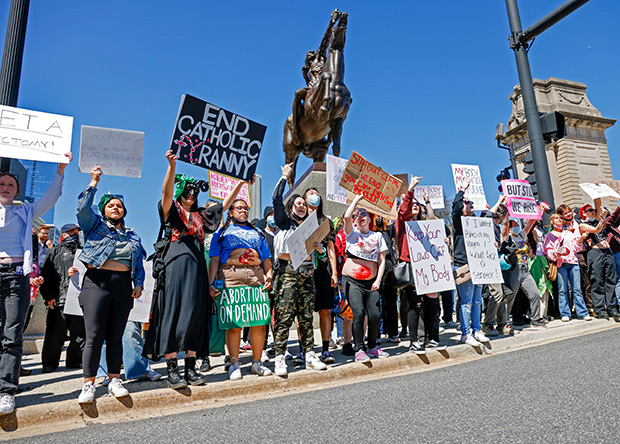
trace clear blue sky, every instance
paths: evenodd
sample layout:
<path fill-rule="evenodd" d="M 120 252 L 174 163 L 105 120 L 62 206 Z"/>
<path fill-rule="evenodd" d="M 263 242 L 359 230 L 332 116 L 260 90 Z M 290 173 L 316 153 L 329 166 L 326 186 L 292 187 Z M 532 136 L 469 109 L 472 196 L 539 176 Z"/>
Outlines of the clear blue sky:
<path fill-rule="evenodd" d="M 390 172 L 423 175 L 425 184 L 443 184 L 448 195 L 455 193 L 449 163 L 479 164 L 488 200 L 497 199 L 496 174 L 508 164 L 506 151 L 497 149 L 493 138 L 496 124 L 507 121 L 512 108 L 508 97 L 518 82 L 514 56 L 507 43 L 509 29 L 505 5 L 501 0 L 453 1 L 420 0 L 404 2 L 350 1 L 290 2 L 239 2 L 110 0 L 100 2 L 31 0 L 18 107 L 74 116 L 73 153 L 78 156 L 81 124 L 145 132 L 145 156 L 141 179 L 103 177 L 99 190 L 124 193 L 129 211 L 128 224 L 136 228 L 150 251 L 158 228 L 156 204 L 161 197 L 161 185 L 166 167 L 164 153 L 170 144 L 175 119 L 182 94 L 189 93 L 268 126 L 257 172 L 263 176 L 263 206 L 269 199 L 284 160 L 281 147 L 283 122 L 290 113 L 294 90 L 304 85 L 300 70 L 306 51 L 317 48 L 334 7 L 350 14 L 345 52 L 346 82 L 354 100 L 342 133 L 343 158 L 355 150 Z M 529 54 L 533 77 L 544 79 L 552 76 L 587 83 L 589 99 L 607 118 L 620 118 L 620 89 L 617 80 L 620 69 L 618 21 L 620 14 L 620 1 L 593 0 L 537 38 Z M 63 196 L 58 203 L 55 222 L 59 225 L 74 220 L 77 194 L 90 182 L 87 174 L 77 173 L 77 160 L 68 169 Z M 524 29 L 562 4 L 563 0 L 518 0 Z M 607 131 L 612 168 L 619 176 L 620 156 L 616 149 L 620 138 L 619 124 Z M 9 7 L 9 0 L 0 4 L 0 42 L 3 46 Z M 205 178 L 205 170 L 182 163 L 178 171 Z M 309 159 L 302 158 L 298 170 L 303 171 L 311 164 Z"/>

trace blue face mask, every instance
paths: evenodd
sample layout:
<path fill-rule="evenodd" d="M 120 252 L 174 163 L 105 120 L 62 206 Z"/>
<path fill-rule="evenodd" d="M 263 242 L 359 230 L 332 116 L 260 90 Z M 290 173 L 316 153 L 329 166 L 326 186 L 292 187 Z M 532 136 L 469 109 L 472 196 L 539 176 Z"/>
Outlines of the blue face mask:
<path fill-rule="evenodd" d="M 271 215 L 267 217 L 266 222 L 269 227 L 275 227 L 276 225 L 275 219 L 273 215 Z"/>
<path fill-rule="evenodd" d="M 593 222 L 597 220 L 596 219 L 588 216 L 587 219 L 589 222 Z"/>
<path fill-rule="evenodd" d="M 317 194 L 312 194 L 307 197 L 307 204 L 312 207 L 318 207 L 319 203 L 320 205 L 321 200 L 320 196 Z"/>

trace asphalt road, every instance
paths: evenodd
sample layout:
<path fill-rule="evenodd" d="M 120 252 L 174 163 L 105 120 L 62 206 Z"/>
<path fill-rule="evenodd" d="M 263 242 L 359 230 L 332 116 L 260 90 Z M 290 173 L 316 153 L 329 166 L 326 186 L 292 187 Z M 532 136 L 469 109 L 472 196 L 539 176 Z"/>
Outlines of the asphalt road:
<path fill-rule="evenodd" d="M 620 443 L 620 331 L 615 329 L 421 373 L 360 383 L 334 388 L 133 422 L 90 426 L 82 429 L 22 439 L 21 442 L 44 443 L 133 443 L 203 442 L 244 444 L 273 443 L 351 443 L 355 442 L 386 443 Z"/>

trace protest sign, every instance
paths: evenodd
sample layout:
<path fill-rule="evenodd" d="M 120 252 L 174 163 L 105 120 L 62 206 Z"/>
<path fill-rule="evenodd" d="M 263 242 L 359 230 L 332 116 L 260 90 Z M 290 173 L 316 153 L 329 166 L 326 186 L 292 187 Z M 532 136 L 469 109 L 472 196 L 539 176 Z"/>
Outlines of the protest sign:
<path fill-rule="evenodd" d="M 144 261 L 145 275 L 145 279 L 143 291 L 141 297 L 134 300 L 133 309 L 130 311 L 128 321 L 145 323 L 149 321 L 150 310 L 154 287 L 155 283 L 152 277 L 152 262 Z M 71 276 L 65 301 L 64 313 L 69 315 L 84 316 L 78 299 L 82 289 L 84 274 L 86 271 L 86 267 L 78 258 L 82 250 L 76 250 L 73 266 L 77 268 L 78 272 Z"/>
<path fill-rule="evenodd" d="M 396 204 L 388 211 L 383 210 L 369 202 L 365 199 L 363 199 L 358 202 L 357 208 L 361 208 L 365 209 L 370 213 L 377 216 L 380 216 L 392 221 L 396 220 L 397 216 L 397 208 Z M 347 191 L 347 203 L 351 203 L 355 199 L 356 195 L 350 191 Z"/>
<path fill-rule="evenodd" d="M 235 177 L 244 180 L 251 180 L 255 172 L 265 133 L 266 127 L 258 123 L 187 94 L 182 98 L 170 148 L 175 152 L 179 160 L 185 162 Z"/>
<path fill-rule="evenodd" d="M 343 204 L 347 204 L 347 190 L 340 185 L 340 181 L 348 160 L 326 154 L 326 200 Z"/>
<path fill-rule="evenodd" d="M 504 283 L 500 266 L 497 248 L 495 245 L 495 237 L 492 218 L 488 218 L 466 217 L 462 216 L 461 218 L 468 263 L 473 284 L 483 284 Z"/>
<path fill-rule="evenodd" d="M 443 209 L 445 205 L 444 200 L 443 189 L 441 185 L 435 186 L 423 186 L 417 185 L 414 189 L 414 197 L 421 203 L 425 203 L 424 196 L 425 192 L 427 194 L 430 201 L 430 206 L 434 209 Z"/>
<path fill-rule="evenodd" d="M 220 330 L 266 325 L 270 323 L 271 310 L 270 310 L 268 293 L 264 291 L 263 286 L 239 286 L 220 289 L 220 293 L 217 297 L 217 310 L 218 326 Z"/>
<path fill-rule="evenodd" d="M 502 191 L 506 199 L 506 203 L 510 216 L 514 218 L 527 219 L 534 219 L 538 220 L 542 219 L 542 215 L 532 191 L 530 183 L 525 180 L 513 179 L 501 180 Z"/>
<path fill-rule="evenodd" d="M 583 191 L 589 195 L 593 199 L 608 197 L 611 197 L 616 199 L 620 199 L 620 196 L 613 188 L 606 184 L 602 183 L 597 184 L 591 183 L 583 183 L 579 185 Z"/>
<path fill-rule="evenodd" d="M 68 163 L 68 159 L 64 154 L 71 151 L 73 117 L 53 114 L 0 105 L 0 157 L 62 163 Z"/>
<path fill-rule="evenodd" d="M 327 217 L 316 231 L 305 241 L 306 250 L 308 254 L 315 249 L 315 244 L 323 241 L 330 231 L 331 222 Z"/>
<path fill-rule="evenodd" d="M 89 126 L 82 125 L 79 162 L 79 172 L 88 173 L 95 166 L 100 166 L 103 173 L 109 175 L 141 178 L 144 138 L 144 132 L 122 130 Z"/>
<path fill-rule="evenodd" d="M 406 232 L 412 268 L 417 294 L 425 294 L 455 289 L 455 285 L 448 247 L 445 242 L 446 236 L 444 223 L 442 219 L 431 220 L 407 221 L 406 226 Z"/>
<path fill-rule="evenodd" d="M 372 204 L 384 211 L 389 212 L 394 207 L 402 181 L 369 162 L 357 153 L 354 150 L 341 177 L 340 185 L 356 195 L 363 194 L 366 199 Z"/>
<path fill-rule="evenodd" d="M 599 183 L 604 184 L 608 186 L 617 193 L 620 194 L 620 181 L 618 180 L 600 180 Z"/>
<path fill-rule="evenodd" d="M 318 223 L 317 213 L 314 212 L 294 230 L 286 240 L 287 247 L 290 255 L 293 268 L 296 269 L 305 261 L 314 248 L 314 242 L 321 242 L 329 231 L 329 226 L 326 231 L 324 222 L 320 227 Z M 306 241 L 312 238 L 312 244 L 307 245 Z M 321 237 L 319 234 L 326 233 Z"/>
<path fill-rule="evenodd" d="M 209 188 L 209 196 L 215 199 L 224 200 L 240 181 L 240 180 L 226 175 L 211 171 L 208 172 Z M 251 197 L 249 185 L 246 183 L 241 188 L 236 198 L 243 199 L 249 207 L 252 207 Z"/>
<path fill-rule="evenodd" d="M 465 188 L 469 182 L 469 186 L 464 195 L 465 199 L 471 200 L 474 204 L 474 210 L 487 210 L 487 203 L 480 173 L 479 166 L 475 165 L 470 165 L 452 164 L 453 175 L 456 189 L 458 191 Z"/>

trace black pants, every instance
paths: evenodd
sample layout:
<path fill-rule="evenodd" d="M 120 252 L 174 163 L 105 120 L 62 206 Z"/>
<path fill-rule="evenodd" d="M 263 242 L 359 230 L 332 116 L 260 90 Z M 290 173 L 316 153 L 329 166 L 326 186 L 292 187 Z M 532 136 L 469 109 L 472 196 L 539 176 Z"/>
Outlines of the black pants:
<path fill-rule="evenodd" d="M 611 314 L 617 312 L 617 302 L 615 292 L 615 288 L 618 276 L 617 275 L 614 256 L 610 249 L 603 249 L 593 248 L 588 251 L 587 256 L 588 270 L 590 281 L 593 307 L 596 314 L 608 313 Z"/>
<path fill-rule="evenodd" d="M 63 312 L 63 306 L 57 306 L 53 309 L 48 308 L 46 319 L 46 328 L 44 341 L 41 356 L 42 366 L 57 368 L 68 330 L 70 334 L 70 342 L 67 349 L 65 362 L 66 368 L 79 368 L 82 363 L 82 358 L 85 342 L 85 333 L 84 320 L 82 316 L 65 315 Z"/>
<path fill-rule="evenodd" d="M 431 340 L 439 341 L 438 317 L 439 311 L 439 301 L 437 297 L 432 298 L 427 295 L 418 295 L 414 288 L 412 286 L 402 289 L 407 298 L 409 305 L 408 320 L 409 338 L 412 343 L 418 341 L 418 330 L 420 317 L 423 318 L 425 337 L 423 342 L 427 342 Z"/>
<path fill-rule="evenodd" d="M 453 322 L 453 294 L 452 290 L 448 290 L 440 293 L 442 308 L 442 318 L 444 323 Z"/>
<path fill-rule="evenodd" d="M 129 313 L 133 307 L 131 272 L 127 271 L 123 272 L 89 268 L 85 274 L 82 290 L 79 299 L 84 315 L 84 320 L 86 339 L 83 355 L 84 378 L 95 377 L 98 369 L 103 342 L 106 341 L 106 357 L 109 374 L 120 374 L 122 359 L 122 337 L 128 319 Z"/>
<path fill-rule="evenodd" d="M 398 316 L 399 316 L 397 303 L 398 295 L 397 290 L 389 284 L 385 284 L 382 290 L 382 299 L 383 311 L 382 315 L 383 319 L 383 325 L 384 333 L 391 337 L 398 336 Z"/>
<path fill-rule="evenodd" d="M 364 348 L 364 320 L 367 315 L 368 318 L 368 326 L 367 345 L 370 350 L 375 347 L 379 331 L 381 315 L 380 310 L 380 296 L 378 290 L 371 290 L 374 279 L 362 281 L 346 276 L 342 276 L 342 282 L 344 291 L 347 298 L 353 314 L 353 323 L 352 327 L 353 333 L 354 349 L 357 350 Z"/>

